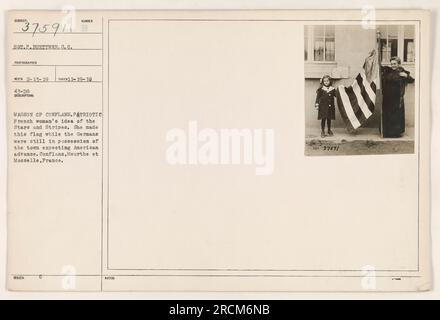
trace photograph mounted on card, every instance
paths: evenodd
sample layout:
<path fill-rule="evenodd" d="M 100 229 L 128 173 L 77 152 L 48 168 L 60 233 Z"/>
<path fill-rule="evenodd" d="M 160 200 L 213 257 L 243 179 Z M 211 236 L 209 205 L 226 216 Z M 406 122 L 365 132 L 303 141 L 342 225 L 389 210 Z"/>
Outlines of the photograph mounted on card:
<path fill-rule="evenodd" d="M 8 135 L 8 289 L 22 291 L 421 291 L 430 289 L 430 101 L 429 12 L 421 10 L 377 10 L 368 24 L 362 10 L 113 11 L 71 11 L 72 24 L 65 27 L 66 14 L 59 11 L 11 11 L 8 15 L 7 67 Z"/>

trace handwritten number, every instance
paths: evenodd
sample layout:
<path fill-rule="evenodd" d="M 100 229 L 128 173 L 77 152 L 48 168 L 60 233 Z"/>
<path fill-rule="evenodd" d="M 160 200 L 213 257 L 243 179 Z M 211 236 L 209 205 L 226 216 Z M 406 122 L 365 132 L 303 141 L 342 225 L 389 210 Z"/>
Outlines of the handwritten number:
<path fill-rule="evenodd" d="M 21 29 L 22 32 L 31 32 L 33 37 L 38 33 L 50 33 L 54 35 L 52 36 L 56 36 L 59 32 L 64 33 L 67 28 L 68 32 L 73 32 L 73 30 L 72 26 L 56 22 L 57 23 L 49 24 L 31 23 L 27 21 L 26 21 L 24 25 Z"/>
<path fill-rule="evenodd" d="M 29 25 L 31 24 L 27 21 L 26 20 L 25 25 L 22 29 L 23 32 L 27 32 L 29 29 Z"/>
<path fill-rule="evenodd" d="M 39 25 L 39 23 L 34 23 L 31 25 L 35 25 L 35 29 L 33 31 L 32 36 L 36 36 L 35 35 L 38 29 Z"/>
<path fill-rule="evenodd" d="M 47 32 L 47 28 L 49 25 L 50 24 L 45 24 L 38 30 L 42 33 L 46 33 Z"/>
<path fill-rule="evenodd" d="M 60 27 L 60 24 L 58 23 L 54 23 L 52 26 L 52 27 L 54 30 L 54 36 L 56 35 Z"/>

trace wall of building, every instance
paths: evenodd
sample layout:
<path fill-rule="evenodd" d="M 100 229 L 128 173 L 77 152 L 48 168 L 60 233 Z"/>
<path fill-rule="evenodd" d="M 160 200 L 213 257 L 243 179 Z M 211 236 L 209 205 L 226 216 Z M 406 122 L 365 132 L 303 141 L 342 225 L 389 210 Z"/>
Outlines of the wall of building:
<path fill-rule="evenodd" d="M 362 68 L 364 61 L 368 54 L 376 46 L 376 31 L 364 29 L 359 26 L 345 26 L 335 26 L 335 58 L 337 67 L 348 67 L 348 77 L 334 81 L 332 86 L 345 85 L 350 85 L 359 72 Z M 305 86 L 305 105 L 306 127 L 319 129 L 321 123 L 317 119 L 317 112 L 314 107 L 316 95 L 316 91 L 319 86 L 319 79 L 314 76 L 308 77 L 306 71 Z M 414 84 L 409 84 L 407 88 L 405 98 L 406 126 L 410 127 L 414 127 Z M 378 113 L 374 113 L 365 126 L 370 127 L 379 127 L 380 118 Z M 345 127 L 337 108 L 336 113 L 336 121 L 332 122 L 334 127 Z M 309 68 L 315 70 L 320 67 L 318 63 L 311 66 L 305 66 L 306 70 Z M 323 74 L 328 72 L 328 66 L 322 65 Z"/>

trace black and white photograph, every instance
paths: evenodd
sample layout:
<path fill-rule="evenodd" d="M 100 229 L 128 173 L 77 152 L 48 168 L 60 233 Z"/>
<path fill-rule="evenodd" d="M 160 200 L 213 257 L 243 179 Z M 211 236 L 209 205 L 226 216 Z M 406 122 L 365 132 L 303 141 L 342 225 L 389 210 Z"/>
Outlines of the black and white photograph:
<path fill-rule="evenodd" d="M 403 154 L 413 154 L 415 145 L 417 110 L 416 88 L 418 83 L 416 75 L 417 67 L 417 41 L 415 24 L 381 24 L 377 21 L 377 25 L 304 25 L 305 117 L 305 156 L 336 155 Z"/>

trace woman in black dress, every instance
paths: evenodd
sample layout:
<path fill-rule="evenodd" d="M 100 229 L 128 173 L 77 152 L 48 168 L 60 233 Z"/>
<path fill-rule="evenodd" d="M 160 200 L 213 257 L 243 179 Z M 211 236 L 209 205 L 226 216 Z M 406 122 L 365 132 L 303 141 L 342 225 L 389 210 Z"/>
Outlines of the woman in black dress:
<path fill-rule="evenodd" d="M 394 138 L 401 137 L 405 130 L 405 110 L 404 99 L 406 84 L 414 82 L 414 81 L 409 72 L 405 70 L 401 67 L 401 59 L 397 57 L 390 58 L 390 67 L 386 66 L 382 67 L 382 85 L 383 89 L 382 120 L 383 136 L 389 138 Z"/>
<path fill-rule="evenodd" d="M 325 75 L 320 79 L 321 87 L 317 89 L 317 94 L 315 102 L 315 107 L 318 111 L 318 120 L 321 120 L 321 137 L 325 137 L 325 125 L 327 122 L 328 135 L 333 137 L 333 133 L 331 130 L 331 120 L 335 120 L 335 105 L 336 91 L 334 87 L 332 87 L 332 83 L 331 79 L 329 75 Z"/>

